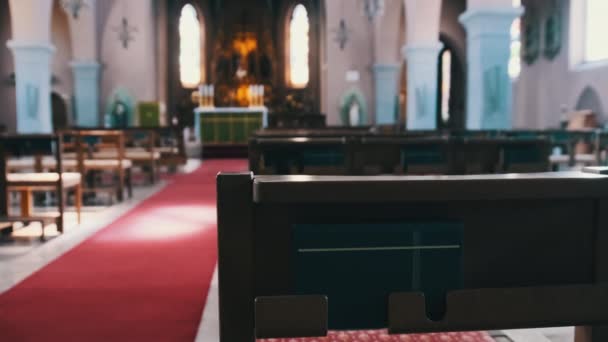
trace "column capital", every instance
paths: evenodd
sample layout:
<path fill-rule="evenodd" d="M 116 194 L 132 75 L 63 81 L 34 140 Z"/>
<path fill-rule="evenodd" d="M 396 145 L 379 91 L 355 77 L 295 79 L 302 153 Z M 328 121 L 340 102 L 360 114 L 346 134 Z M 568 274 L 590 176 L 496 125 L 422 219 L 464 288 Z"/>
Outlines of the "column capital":
<path fill-rule="evenodd" d="M 419 57 L 423 59 L 430 58 L 435 58 L 443 48 L 444 44 L 440 42 L 430 42 L 428 43 L 418 43 L 406 44 L 402 49 L 402 54 L 405 59 L 411 58 L 415 58 Z"/>
<path fill-rule="evenodd" d="M 43 42 L 36 42 L 20 41 L 11 40 L 7 41 L 6 46 L 14 52 L 23 51 L 28 51 L 44 53 L 53 54 L 56 50 L 52 44 Z"/>
<path fill-rule="evenodd" d="M 469 9 L 459 17 L 459 20 L 467 30 L 467 34 L 480 35 L 501 35 L 505 33 L 505 30 L 510 33 L 510 28 L 514 19 L 521 16 L 524 12 L 523 7 L 490 7 L 488 8 L 473 8 Z"/>
<path fill-rule="evenodd" d="M 397 71 L 400 67 L 400 65 L 399 64 L 391 63 L 375 63 L 372 67 L 372 71 L 377 72 L 393 72 Z"/>
<path fill-rule="evenodd" d="M 101 68 L 101 64 L 97 61 L 93 60 L 71 60 L 69 64 L 72 69 L 93 69 L 98 70 Z"/>

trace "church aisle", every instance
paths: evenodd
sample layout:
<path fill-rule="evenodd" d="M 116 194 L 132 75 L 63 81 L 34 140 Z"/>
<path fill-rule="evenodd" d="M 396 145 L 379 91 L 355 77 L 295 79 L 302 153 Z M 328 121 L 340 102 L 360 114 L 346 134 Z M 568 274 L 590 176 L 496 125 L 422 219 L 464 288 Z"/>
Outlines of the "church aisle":
<path fill-rule="evenodd" d="M 65 341 L 69 340 L 94 341 L 190 341 L 194 340 L 216 262 L 215 176 L 220 171 L 238 171 L 246 169 L 245 161 L 222 160 L 206 162 L 195 172 L 178 176 L 165 188 L 78 246 L 10 290 L 0 296 L 0 330 L 4 341 Z"/>

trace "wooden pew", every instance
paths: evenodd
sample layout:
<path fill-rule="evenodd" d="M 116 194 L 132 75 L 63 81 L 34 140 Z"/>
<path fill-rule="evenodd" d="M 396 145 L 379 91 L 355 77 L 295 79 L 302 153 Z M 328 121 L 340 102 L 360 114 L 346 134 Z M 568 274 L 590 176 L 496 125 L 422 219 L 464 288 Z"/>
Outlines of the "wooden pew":
<path fill-rule="evenodd" d="M 340 175 L 417 174 L 471 174 L 525 172 L 541 172 L 549 170 L 550 141 L 544 138 L 517 138 L 494 136 L 471 135 L 467 136 L 433 135 L 421 132 L 410 134 L 379 134 L 333 130 L 318 130 L 320 131 L 276 132 L 262 134 L 250 140 L 249 153 L 250 170 L 257 174 L 315 174 Z M 322 158 L 325 168 L 318 168 Z M 318 158 L 307 157 L 313 155 L 326 157 Z"/>
<path fill-rule="evenodd" d="M 125 139 L 124 132 L 119 130 L 78 130 L 74 132 L 76 140 L 76 148 L 78 169 L 84 177 L 90 172 L 100 172 L 109 171 L 116 175 L 116 183 L 113 189 L 106 189 L 95 187 L 90 187 L 85 190 L 95 192 L 107 190 L 115 193 L 118 201 L 123 201 L 125 188 L 127 190 L 128 198 L 132 198 L 132 161 L 126 158 L 125 151 Z M 95 155 L 95 153 L 103 150 L 107 152 L 110 151 L 109 155 Z"/>
<path fill-rule="evenodd" d="M 132 127 L 117 130 L 104 128 L 76 128 L 71 130 L 87 132 L 92 131 L 122 132 L 124 136 L 124 154 L 123 158 L 130 161 L 132 165 L 140 167 L 147 176 L 149 184 L 155 184 L 159 173 L 158 169 L 162 155 L 157 146 L 159 139 L 159 133 L 156 129 Z M 93 159 L 115 159 L 118 157 L 116 148 L 110 144 L 109 148 L 102 148 L 92 153 Z"/>
<path fill-rule="evenodd" d="M 319 113 L 270 113 L 268 119 L 268 127 L 273 128 L 319 128 L 326 127 L 326 115 Z"/>
<path fill-rule="evenodd" d="M 253 172 L 287 174 L 296 173 L 319 174 L 333 174 L 338 175 L 348 173 L 351 168 L 349 145 L 347 137 L 316 137 L 312 138 L 304 137 L 285 138 L 277 137 L 263 137 L 250 141 L 250 165 Z"/>
<path fill-rule="evenodd" d="M 55 135 L 5 135 L 0 137 L 0 144 L 3 148 L 0 158 L 2 164 L 3 194 L 3 201 L 0 206 L 0 217 L 7 216 L 11 221 L 28 223 L 33 222 L 42 222 L 42 238 L 44 238 L 44 226 L 49 223 L 55 223 L 59 232 L 64 232 L 65 199 L 67 191 L 74 191 L 75 203 L 78 223 L 80 223 L 82 197 L 81 174 L 71 172 L 63 172 L 61 138 Z M 52 155 L 51 159 L 54 161 L 54 167 L 50 170 L 41 169 L 15 173 L 7 171 L 6 164 L 7 157 L 32 156 L 41 161 L 42 156 Z M 57 200 L 58 212 L 47 215 L 33 214 L 33 192 L 54 192 Z M 21 196 L 21 211 L 20 216 L 11 216 L 9 212 L 10 204 L 8 200 L 10 192 L 19 192 Z"/>
<path fill-rule="evenodd" d="M 308 176 L 255 176 L 251 174 L 220 174 L 217 180 L 218 198 L 220 342 L 251 342 L 258 338 L 321 337 L 329 330 L 362 330 L 388 328 L 392 334 L 569 326 L 585 326 L 577 330 L 577 342 L 596 342 L 608 340 L 608 296 L 608 176 L 577 172 L 532 174 L 468 176 L 382 176 L 360 177 Z"/>
<path fill-rule="evenodd" d="M 156 149 L 162 154 L 158 165 L 168 167 L 170 171 L 175 171 L 178 167 L 187 164 L 187 158 L 182 128 L 177 126 L 170 127 L 159 127 L 154 129 L 157 133 L 158 139 L 156 143 Z"/>
<path fill-rule="evenodd" d="M 118 201 L 123 201 L 125 188 L 130 199 L 132 196 L 132 161 L 125 157 L 125 141 L 124 132 L 119 130 L 104 130 L 84 129 L 82 130 L 67 130 L 60 133 L 61 138 L 65 147 L 63 152 L 66 156 L 62 162 L 65 169 L 72 170 L 80 173 L 88 181 L 83 191 L 95 193 L 105 191 L 115 195 Z M 109 188 L 96 186 L 94 174 L 99 172 L 111 172 L 116 178 L 115 184 Z M 57 164 L 52 160 L 45 158 L 42 162 L 43 167 L 47 169 L 53 169 Z"/>

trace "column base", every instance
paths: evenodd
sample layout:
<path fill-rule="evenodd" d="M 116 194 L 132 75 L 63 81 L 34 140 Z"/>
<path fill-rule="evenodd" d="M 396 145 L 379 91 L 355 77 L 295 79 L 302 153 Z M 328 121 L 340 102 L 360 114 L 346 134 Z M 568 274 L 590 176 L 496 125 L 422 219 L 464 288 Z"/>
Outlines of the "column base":
<path fill-rule="evenodd" d="M 398 82 L 399 66 L 396 64 L 375 64 L 373 67 L 375 95 L 375 116 L 377 125 L 392 125 L 397 123 L 398 103 L 397 97 L 398 95 Z"/>
<path fill-rule="evenodd" d="M 75 110 L 76 124 L 81 127 L 95 127 L 99 126 L 99 100 L 100 64 L 95 61 L 72 61 L 70 64 L 73 70 L 75 94 Z"/>

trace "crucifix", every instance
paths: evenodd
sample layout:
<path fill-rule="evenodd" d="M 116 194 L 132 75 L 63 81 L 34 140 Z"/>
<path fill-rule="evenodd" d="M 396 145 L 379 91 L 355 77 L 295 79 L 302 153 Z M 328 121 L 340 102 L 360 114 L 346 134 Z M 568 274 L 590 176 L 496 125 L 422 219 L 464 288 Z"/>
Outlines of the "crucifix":
<path fill-rule="evenodd" d="M 129 42 L 136 40 L 133 34 L 133 33 L 137 32 L 137 28 L 129 25 L 127 17 L 123 17 L 121 24 L 119 27 L 115 28 L 115 31 L 118 33 L 118 37 L 122 44 L 125 49 L 128 49 Z"/>

